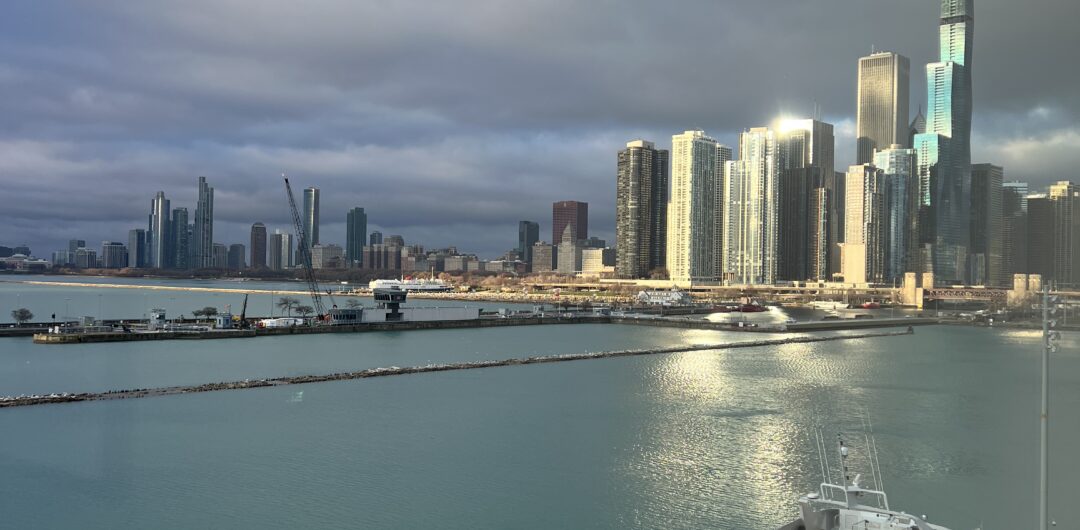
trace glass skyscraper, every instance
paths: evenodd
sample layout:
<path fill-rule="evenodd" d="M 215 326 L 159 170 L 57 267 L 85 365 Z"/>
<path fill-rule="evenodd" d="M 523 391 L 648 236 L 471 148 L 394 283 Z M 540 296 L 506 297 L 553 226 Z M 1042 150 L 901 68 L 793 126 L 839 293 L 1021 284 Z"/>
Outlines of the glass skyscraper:
<path fill-rule="evenodd" d="M 918 155 L 920 242 L 937 283 L 965 283 L 968 255 L 970 251 L 970 194 L 971 190 L 970 139 L 972 108 L 972 78 L 973 0 L 942 0 L 939 34 L 940 40 L 940 61 L 926 65 L 928 92 L 928 113 L 926 119 L 926 133 L 915 135 L 915 145 Z"/>
<path fill-rule="evenodd" d="M 761 126 L 741 133 L 739 141 L 739 159 L 727 163 L 723 174 L 724 186 L 725 225 L 723 229 L 723 261 L 722 280 L 728 284 L 772 284 L 776 278 L 779 211 L 779 186 L 778 143 L 775 131 Z"/>

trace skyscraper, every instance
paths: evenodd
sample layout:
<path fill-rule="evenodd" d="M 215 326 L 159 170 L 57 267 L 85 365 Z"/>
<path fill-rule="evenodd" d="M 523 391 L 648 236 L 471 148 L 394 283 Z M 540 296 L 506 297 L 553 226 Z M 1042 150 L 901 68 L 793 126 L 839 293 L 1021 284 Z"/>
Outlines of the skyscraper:
<path fill-rule="evenodd" d="M 267 233 L 265 225 L 260 222 L 256 222 L 251 226 L 250 243 L 250 250 L 251 254 L 250 267 L 254 269 L 266 268 L 267 246 Z"/>
<path fill-rule="evenodd" d="M 871 163 L 874 149 L 883 149 L 895 143 L 906 147 L 908 142 L 909 86 L 910 61 L 907 57 L 884 50 L 859 59 L 858 71 L 856 135 L 857 139 L 857 164 Z"/>
<path fill-rule="evenodd" d="M 533 245 L 531 267 L 531 271 L 536 273 L 552 271 L 553 259 L 553 247 L 545 242 L 541 241 Z"/>
<path fill-rule="evenodd" d="M 714 212 L 718 187 L 716 180 L 718 143 L 700 130 L 690 130 L 672 137 L 671 168 L 671 194 L 668 207 L 666 265 L 671 280 L 682 282 L 693 281 L 712 281 L 716 279 L 714 246 L 715 242 L 716 222 Z"/>
<path fill-rule="evenodd" d="M 533 247 L 539 240 L 539 224 L 531 221 L 519 221 L 517 251 L 521 259 L 531 271 Z"/>
<path fill-rule="evenodd" d="M 1049 187 L 1049 196 L 1052 206 L 1054 230 L 1053 260 L 1054 280 L 1059 286 L 1075 287 L 1080 286 L 1080 184 L 1067 181 L 1059 181 Z"/>
<path fill-rule="evenodd" d="M 215 259 L 213 237 L 213 227 L 214 189 L 208 185 L 205 177 L 199 176 L 198 181 L 198 194 L 192 241 L 193 268 L 210 268 L 215 267 Z"/>
<path fill-rule="evenodd" d="M 920 238 L 937 284 L 964 283 L 968 270 L 967 260 L 970 249 L 970 196 L 971 188 L 970 137 L 972 106 L 972 76 L 973 0 L 942 0 L 939 31 L 940 43 L 940 61 L 927 65 L 928 107 L 925 133 L 916 135 L 914 146 L 918 154 L 918 175 L 920 183 Z"/>
<path fill-rule="evenodd" d="M 172 239 L 171 248 L 172 262 L 171 266 L 182 270 L 190 268 L 191 246 L 189 228 L 189 218 L 187 208 L 180 207 L 172 209 L 171 235 Z"/>
<path fill-rule="evenodd" d="M 759 127 L 741 133 L 739 141 L 739 159 L 728 163 L 723 176 L 724 182 L 725 221 L 722 251 L 724 255 L 722 276 L 723 282 L 731 284 L 773 284 L 776 278 L 779 212 L 779 154 L 776 133 L 769 128 Z"/>
<path fill-rule="evenodd" d="M 378 231 L 374 231 L 370 233 L 369 244 L 372 246 L 379 244 L 383 244 L 383 236 L 382 232 Z"/>
<path fill-rule="evenodd" d="M 246 268 L 245 256 L 246 250 L 244 244 L 236 243 L 229 246 L 227 258 L 227 267 L 231 270 L 241 270 Z"/>
<path fill-rule="evenodd" d="M 1027 233 L 1028 249 L 1028 272 L 1034 274 L 1040 274 L 1045 282 L 1054 281 L 1055 239 L 1055 218 L 1052 202 L 1046 194 L 1029 194 L 1026 199 L 1028 210 L 1028 229 Z"/>
<path fill-rule="evenodd" d="M 367 241 L 367 217 L 364 208 L 359 207 L 355 207 L 347 212 L 346 227 L 346 250 L 345 255 L 346 263 L 346 267 L 353 267 L 358 268 L 363 266 L 363 248 Z"/>
<path fill-rule="evenodd" d="M 1002 287 L 1011 286 L 1012 278 L 1003 271 L 1002 229 L 1003 215 L 1002 204 L 1003 168 L 990 164 L 976 164 L 972 166 L 971 219 L 971 248 L 969 260 L 970 271 L 969 278 L 971 284 Z"/>
<path fill-rule="evenodd" d="M 727 164 L 734 159 L 732 147 L 718 143 L 716 147 L 715 174 L 714 180 L 715 186 L 713 201 L 713 225 L 712 229 L 713 237 L 712 249 L 713 275 L 715 279 L 719 280 L 723 266 L 724 253 L 723 248 L 724 227 L 726 222 L 725 215 L 724 177 Z"/>
<path fill-rule="evenodd" d="M 813 119 L 783 120 L 780 124 L 778 138 L 779 206 L 777 278 L 789 280 L 827 280 L 829 251 L 836 241 L 834 217 L 836 213 L 830 199 L 835 197 L 834 160 L 835 145 L 832 125 Z"/>
<path fill-rule="evenodd" d="M 292 235 L 279 229 L 270 237 L 270 246 L 269 265 L 272 270 L 282 270 L 286 268 L 292 268 L 294 265 L 294 257 L 292 239 Z"/>
<path fill-rule="evenodd" d="M 871 164 L 863 164 L 850 166 L 845 180 L 846 192 L 846 207 L 845 238 L 842 247 L 842 256 L 844 281 L 848 283 L 882 283 L 885 277 L 886 237 L 885 198 L 884 179 L 881 171 Z"/>
<path fill-rule="evenodd" d="M 669 151 L 656 149 L 653 143 L 642 140 L 634 140 L 626 144 L 626 148 L 619 151 L 617 159 L 616 214 L 616 271 L 619 276 L 630 278 L 645 278 L 651 270 L 665 265 L 668 189 L 668 169 Z"/>
<path fill-rule="evenodd" d="M 552 209 L 553 227 L 553 245 L 560 245 L 563 241 L 565 226 L 573 226 L 570 235 L 574 243 L 588 238 L 588 203 L 576 201 L 561 201 L 553 203 Z"/>
<path fill-rule="evenodd" d="M 1014 274 L 1028 272 L 1028 247 L 1027 238 L 1028 206 L 1027 202 L 1028 186 L 1026 182 L 1014 182 L 1004 182 L 1002 189 L 1002 266 L 1006 277 L 1011 279 Z"/>
<path fill-rule="evenodd" d="M 319 220 L 320 216 L 319 207 L 319 197 L 320 193 L 318 188 L 312 187 L 304 189 L 303 214 L 303 222 L 304 238 L 309 249 L 313 245 L 320 244 L 319 233 Z M 297 244 L 305 244 L 302 241 Z"/>
<path fill-rule="evenodd" d="M 147 239 L 146 229 L 133 229 L 129 231 L 128 242 L 128 262 L 127 266 L 133 268 L 141 268 L 146 267 L 147 247 L 146 243 Z"/>
<path fill-rule="evenodd" d="M 164 192 L 159 191 L 152 201 L 148 232 L 148 241 L 149 255 L 147 261 L 148 266 L 154 268 L 168 268 L 172 265 L 169 260 L 170 234 L 170 201 L 165 198 Z"/>
<path fill-rule="evenodd" d="M 874 166 L 881 170 L 884 188 L 885 223 L 885 261 L 884 282 L 901 282 L 905 272 L 922 272 L 918 264 L 918 218 L 916 214 L 918 201 L 918 186 L 915 178 L 916 156 L 914 149 L 907 149 L 894 144 L 887 149 L 876 151 L 874 158 Z"/>

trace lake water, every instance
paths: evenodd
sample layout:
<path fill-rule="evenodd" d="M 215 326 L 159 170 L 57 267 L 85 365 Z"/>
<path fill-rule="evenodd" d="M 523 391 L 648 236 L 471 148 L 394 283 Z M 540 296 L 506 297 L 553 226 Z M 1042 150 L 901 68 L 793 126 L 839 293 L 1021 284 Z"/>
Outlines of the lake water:
<path fill-rule="evenodd" d="M 873 414 L 885 483 L 893 506 L 930 515 L 931 520 L 954 529 L 1033 528 L 1037 513 L 1039 333 L 933 325 L 908 336 L 510 367 L 204 394 L 0 410 L 0 528 L 688 528 L 769 529 L 796 516 L 796 495 L 815 489 L 821 475 L 810 433 L 822 424 L 830 436 L 840 427 L 857 427 L 863 409 Z M 34 345 L 27 339 L 0 339 L 0 394 L 96 390 L 339 371 L 371 367 L 680 344 L 750 340 L 758 335 L 615 325 L 570 325 L 535 327 L 279 337 L 239 340 L 55 346 Z M 1080 515 L 1073 478 L 1080 475 L 1080 339 L 1067 333 L 1052 368 L 1052 514 L 1062 528 L 1076 528 Z M 100 289 L 55 293 L 52 287 L 17 287 L 24 306 L 48 308 L 59 300 L 93 309 Z M 115 311 L 141 312 L 139 299 L 161 293 L 118 290 Z M 178 293 L 177 307 L 199 307 L 210 293 Z"/>

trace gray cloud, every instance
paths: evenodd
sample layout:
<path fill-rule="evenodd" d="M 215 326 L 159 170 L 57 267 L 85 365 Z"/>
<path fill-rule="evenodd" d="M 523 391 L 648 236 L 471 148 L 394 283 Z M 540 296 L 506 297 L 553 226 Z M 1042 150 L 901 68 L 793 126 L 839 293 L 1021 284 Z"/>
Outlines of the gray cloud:
<path fill-rule="evenodd" d="M 373 225 L 429 245 L 452 244 L 492 256 L 514 245 L 516 221 L 524 217 L 549 225 L 551 201 L 574 198 L 591 202 L 591 225 L 600 237 L 613 238 L 614 153 L 626 140 L 642 136 L 667 145 L 671 134 L 697 126 L 730 144 L 738 130 L 767 123 L 780 114 L 807 115 L 816 101 L 838 129 L 838 166 L 851 162 L 856 60 L 874 47 L 894 50 L 911 57 L 913 105 L 926 98 L 921 65 L 936 58 L 938 4 L 934 1 L 819 0 L 815 2 L 690 0 L 678 3 L 463 0 L 459 2 L 264 1 L 260 2 L 109 0 L 57 9 L 45 2 L 11 0 L 0 23 L 0 113 L 0 179 L 5 207 L 0 213 L 0 245 L 28 241 L 40 255 L 71 237 L 121 240 L 129 227 L 144 226 L 151 196 L 160 188 L 179 206 L 194 207 L 194 177 L 206 174 L 216 187 L 220 242 L 244 241 L 251 221 L 284 228 L 288 222 L 279 175 L 287 171 L 298 184 L 323 188 L 325 237 L 342 241 L 344 211 L 355 204 L 367 208 Z M 977 0 L 975 67 L 975 154 L 979 159 L 1004 164 L 1008 175 L 1040 185 L 1075 175 L 1080 99 L 1071 53 L 1080 47 L 1080 35 L 1068 25 L 1080 12 L 1074 2 Z"/>

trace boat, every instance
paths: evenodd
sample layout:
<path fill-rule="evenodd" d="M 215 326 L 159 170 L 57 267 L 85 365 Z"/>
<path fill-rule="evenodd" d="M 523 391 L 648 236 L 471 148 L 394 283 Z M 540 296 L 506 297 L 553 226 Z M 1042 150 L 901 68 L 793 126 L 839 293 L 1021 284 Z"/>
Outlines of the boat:
<path fill-rule="evenodd" d="M 382 279 L 372 280 L 368 286 L 369 290 L 398 288 L 405 291 L 420 292 L 444 292 L 452 290 L 453 286 L 440 279 L 415 279 L 406 277 L 401 279 Z"/>
<path fill-rule="evenodd" d="M 756 304 L 752 303 L 745 303 L 747 304 L 742 304 L 738 307 L 737 311 L 744 313 L 754 313 L 763 312 L 767 311 L 767 308 L 761 305 Z"/>
<path fill-rule="evenodd" d="M 881 303 L 877 302 L 871 300 L 863 303 L 858 306 L 862 309 L 881 309 Z"/>
<path fill-rule="evenodd" d="M 881 483 L 880 472 L 876 451 L 876 444 L 870 436 L 865 436 L 867 454 L 864 460 L 869 464 L 871 472 L 870 484 L 863 485 L 861 473 L 850 478 L 848 459 L 852 451 L 839 434 L 837 450 L 840 472 L 838 481 L 828 465 L 827 449 L 820 431 L 817 435 L 817 448 L 822 465 L 823 480 L 818 491 L 805 494 L 798 499 L 800 518 L 783 526 L 778 530 L 837 530 L 853 528 L 873 528 L 881 530 L 949 530 L 944 527 L 928 523 L 925 515 L 919 516 L 891 509 Z"/>
<path fill-rule="evenodd" d="M 842 309 L 847 308 L 847 303 L 838 301 L 812 301 L 809 305 L 817 309 L 827 310 L 831 310 Z"/>

